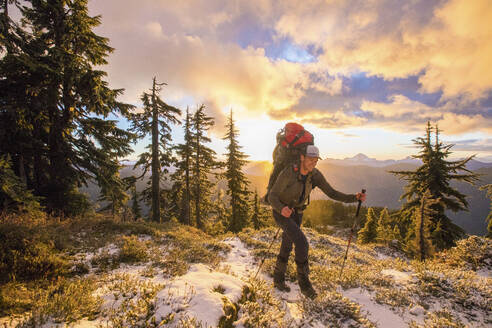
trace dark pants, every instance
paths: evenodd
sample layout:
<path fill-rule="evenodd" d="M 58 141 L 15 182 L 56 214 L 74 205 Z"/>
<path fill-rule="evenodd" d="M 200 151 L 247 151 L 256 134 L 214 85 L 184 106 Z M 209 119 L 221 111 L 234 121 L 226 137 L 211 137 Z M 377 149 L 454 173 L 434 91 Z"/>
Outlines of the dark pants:
<path fill-rule="evenodd" d="M 279 256 L 287 261 L 294 245 L 295 245 L 295 261 L 299 264 L 306 263 L 308 259 L 308 255 L 309 245 L 306 237 L 300 228 L 302 221 L 302 213 L 293 212 L 291 217 L 287 218 L 283 216 L 275 211 L 273 211 L 273 216 L 278 226 L 283 230 L 282 239 Z"/>

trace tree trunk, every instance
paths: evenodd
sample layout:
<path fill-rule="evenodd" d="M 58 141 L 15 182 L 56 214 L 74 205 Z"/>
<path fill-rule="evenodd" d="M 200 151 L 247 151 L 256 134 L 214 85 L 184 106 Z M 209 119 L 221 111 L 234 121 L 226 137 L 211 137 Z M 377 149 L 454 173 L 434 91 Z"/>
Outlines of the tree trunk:
<path fill-rule="evenodd" d="M 185 183 L 186 187 L 185 194 L 184 215 L 184 221 L 187 225 L 191 225 L 190 218 L 190 169 L 189 165 L 190 161 L 189 162 L 190 157 L 189 150 L 189 144 L 186 148 L 186 152 L 185 167 L 186 165 L 185 174 Z M 184 141 L 187 143 L 190 141 Z"/>
<path fill-rule="evenodd" d="M 155 103 L 156 83 L 156 79 L 155 76 L 153 80 L 152 97 L 152 220 L 156 222 L 160 222 L 160 204 L 159 193 L 160 169 L 158 149 L 159 136 L 158 121 L 158 116 L 157 107 Z"/>
<path fill-rule="evenodd" d="M 19 160 L 19 175 L 21 179 L 21 180 L 27 188 L 27 179 L 25 169 L 25 165 L 24 156 L 21 154 L 20 153 Z"/>
<path fill-rule="evenodd" d="M 425 197 L 422 197 L 421 201 L 420 216 L 420 223 L 419 230 L 420 238 L 419 242 L 420 254 L 420 261 L 424 261 L 425 259 L 425 242 L 424 237 L 425 239 L 424 232 L 425 228 L 424 224 L 425 206 Z"/>
<path fill-rule="evenodd" d="M 198 122 L 197 123 L 197 146 L 196 167 L 196 175 L 195 179 L 196 183 L 196 198 L 195 202 L 196 214 L 196 219 L 197 227 L 202 230 L 202 225 L 200 213 L 200 164 L 199 160 L 200 156 L 200 140 L 199 136 L 200 136 L 199 130 L 200 128 Z"/>

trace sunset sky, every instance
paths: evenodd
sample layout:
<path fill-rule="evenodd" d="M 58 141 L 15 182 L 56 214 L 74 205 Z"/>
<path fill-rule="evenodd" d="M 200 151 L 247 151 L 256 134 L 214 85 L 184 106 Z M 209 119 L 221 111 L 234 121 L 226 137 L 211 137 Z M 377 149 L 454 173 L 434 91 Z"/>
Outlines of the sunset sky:
<path fill-rule="evenodd" d="M 110 39 L 110 44 L 115 50 L 104 69 L 113 88 L 125 88 L 124 101 L 140 106 L 139 95 L 151 87 L 152 77 L 168 84 L 161 93 L 163 100 L 184 110 L 188 105 L 192 111 L 200 104 L 205 104 L 209 114 L 216 119 L 212 146 L 220 156 L 226 151 L 223 140 L 225 118 L 232 107 L 240 133 L 239 143 L 252 160 L 270 160 L 276 131 L 289 121 L 301 122 L 313 134 L 323 157 L 342 158 L 361 153 L 380 159 L 400 159 L 414 153 L 411 140 L 422 135 L 427 119 L 439 124 L 445 142 L 457 144 L 452 148 L 455 158 L 477 153 L 479 159 L 492 161 L 492 23 L 492 3 L 488 0 L 409 1 L 361 0 L 306 1 L 283 0 L 232 1 L 224 0 L 169 1 L 147 0 L 91 0 L 89 6 L 91 15 L 102 15 L 102 23 L 95 32 Z M 175 129 L 175 141 L 182 141 L 181 126 Z M 141 142 L 136 148 L 137 153 L 144 147 Z"/>

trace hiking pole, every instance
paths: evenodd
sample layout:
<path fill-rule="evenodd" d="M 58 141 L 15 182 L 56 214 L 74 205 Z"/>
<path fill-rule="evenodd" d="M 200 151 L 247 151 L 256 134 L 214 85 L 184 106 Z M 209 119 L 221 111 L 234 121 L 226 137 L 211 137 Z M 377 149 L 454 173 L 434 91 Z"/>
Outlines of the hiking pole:
<path fill-rule="evenodd" d="M 257 276 L 263 264 L 266 259 L 266 257 L 270 249 L 277 238 L 279 233 L 281 229 L 280 227 L 279 227 L 276 233 L 274 238 L 270 244 L 266 253 L 263 258 L 257 271 L 254 277 L 256 279 Z"/>
<path fill-rule="evenodd" d="M 357 222 L 357 220 L 359 213 L 362 201 L 359 198 L 358 203 L 358 204 L 355 216 L 353 226 L 352 226 L 350 234 L 346 251 L 343 261 L 341 269 L 339 276 L 339 280 L 341 278 L 345 264 L 347 258 L 350 245 L 353 234 L 354 233 Z M 362 194 L 365 194 L 366 190 L 364 189 L 362 189 Z"/>

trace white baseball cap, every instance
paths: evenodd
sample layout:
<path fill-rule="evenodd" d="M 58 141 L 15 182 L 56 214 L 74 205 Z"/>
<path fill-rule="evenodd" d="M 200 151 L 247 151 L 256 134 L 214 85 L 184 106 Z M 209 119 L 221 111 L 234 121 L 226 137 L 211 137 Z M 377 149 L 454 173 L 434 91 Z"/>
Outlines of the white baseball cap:
<path fill-rule="evenodd" d="M 305 157 L 316 157 L 320 159 L 322 158 L 320 157 L 319 156 L 319 150 L 316 146 L 312 145 L 308 145 L 306 149 Z"/>

